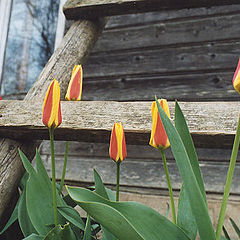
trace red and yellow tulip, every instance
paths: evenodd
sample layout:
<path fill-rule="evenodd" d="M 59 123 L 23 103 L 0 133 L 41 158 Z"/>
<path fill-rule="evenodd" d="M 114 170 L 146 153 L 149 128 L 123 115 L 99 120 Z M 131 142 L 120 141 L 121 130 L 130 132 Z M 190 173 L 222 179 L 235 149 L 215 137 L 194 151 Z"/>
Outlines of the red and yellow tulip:
<path fill-rule="evenodd" d="M 54 128 L 58 127 L 62 122 L 61 110 L 60 103 L 60 89 L 58 81 L 55 78 L 51 83 L 47 91 L 45 99 L 43 105 L 43 113 L 42 120 L 43 124 L 47 126 L 49 128 L 53 127 Z"/>
<path fill-rule="evenodd" d="M 240 58 L 236 69 L 234 74 L 233 81 L 233 86 L 238 93 L 240 94 L 240 70 L 239 72 L 240 68 Z"/>
<path fill-rule="evenodd" d="M 122 161 L 126 158 L 127 154 L 125 138 L 123 127 L 121 122 L 119 123 L 114 123 L 113 130 L 112 128 L 110 143 L 109 154 L 112 159 L 116 162 L 120 161 L 118 160 Z"/>
<path fill-rule="evenodd" d="M 79 101 L 81 100 L 82 91 L 82 87 L 83 73 L 82 66 L 80 65 L 75 65 L 74 70 L 73 68 L 71 79 L 68 86 L 67 92 L 65 96 L 65 99 L 69 101 L 74 101 L 72 100 Z"/>
<path fill-rule="evenodd" d="M 151 110 L 152 120 L 152 127 L 151 136 L 149 144 L 154 147 L 162 150 L 168 148 L 170 145 L 168 138 L 161 120 L 160 117 L 157 106 L 156 102 L 154 101 L 152 104 Z M 169 118 L 170 118 L 170 114 L 166 99 L 160 99 L 162 100 L 158 100 L 163 109 Z"/>

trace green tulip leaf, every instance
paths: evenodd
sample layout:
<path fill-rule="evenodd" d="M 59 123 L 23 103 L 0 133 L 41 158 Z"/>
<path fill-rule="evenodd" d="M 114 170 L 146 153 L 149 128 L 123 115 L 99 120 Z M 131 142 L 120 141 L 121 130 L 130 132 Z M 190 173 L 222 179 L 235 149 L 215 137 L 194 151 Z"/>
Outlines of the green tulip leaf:
<path fill-rule="evenodd" d="M 18 213 L 18 217 L 19 225 L 21 229 L 24 236 L 26 237 L 34 233 L 38 233 L 32 224 L 30 219 L 28 215 L 26 203 L 26 188 L 24 188 L 23 192 L 21 194 L 19 201 Z"/>
<path fill-rule="evenodd" d="M 196 239 L 197 231 L 197 226 L 193 215 L 192 212 L 189 200 L 187 196 L 186 191 L 183 183 L 180 193 L 178 203 L 177 223 L 178 226 L 185 231 L 185 232 L 191 240 L 195 240 Z"/>
<path fill-rule="evenodd" d="M 0 235 L 1 235 L 15 222 L 18 218 L 18 210 L 19 202 L 21 198 L 21 195 L 13 211 L 11 216 L 6 224 L 2 230 L 1 229 Z"/>
<path fill-rule="evenodd" d="M 105 188 L 105 187 L 101 178 L 97 171 L 94 168 L 94 172 L 95 188 L 95 192 L 105 199 L 110 200 L 116 199 L 116 195 L 110 190 Z M 102 240 L 114 240 L 116 239 L 114 235 L 107 230 L 107 229 L 102 226 L 101 225 L 102 233 Z"/>
<path fill-rule="evenodd" d="M 230 220 L 230 221 L 233 227 L 239 238 L 240 238 L 240 230 L 237 225 L 231 217 Z"/>
<path fill-rule="evenodd" d="M 171 149 L 177 164 L 190 204 L 192 212 L 196 222 L 198 228 L 199 234 L 201 239 L 215 240 L 215 234 L 214 230 L 209 214 L 207 205 L 205 200 L 200 189 L 186 150 L 181 138 L 177 130 L 173 125 L 171 121 L 166 114 L 159 103 L 156 97 L 156 102 L 160 116 L 168 137 L 171 145 Z"/>
<path fill-rule="evenodd" d="M 186 234 L 178 227 L 168 220 L 168 219 L 149 207 L 145 205 L 135 202 L 116 202 L 110 201 L 87 189 L 74 187 L 66 187 L 69 194 L 73 200 L 98 222 L 120 240 L 124 240 L 128 239 L 135 240 L 164 240 L 168 239 L 181 240 L 189 240 Z"/>
<path fill-rule="evenodd" d="M 42 237 L 38 235 L 33 233 L 34 234 L 32 234 L 22 240 L 43 240 L 43 238 Z"/>
<path fill-rule="evenodd" d="M 196 179 L 197 181 L 203 197 L 206 203 L 207 203 L 206 199 L 206 195 L 205 191 L 204 184 L 201 172 L 199 165 L 197 154 L 195 149 L 193 141 L 189 130 L 185 119 L 181 109 L 177 101 L 176 100 L 175 107 L 175 126 L 178 133 L 181 138 L 189 159 Z"/>
<path fill-rule="evenodd" d="M 225 238 L 225 239 L 230 240 L 231 240 L 231 239 L 225 227 L 223 225 L 223 231 Z"/>
<path fill-rule="evenodd" d="M 20 149 L 19 153 L 22 160 L 24 166 L 29 175 L 29 178 L 26 185 L 26 204 L 28 215 L 32 224 L 36 230 L 39 234 L 44 236 L 49 232 L 50 228 L 54 223 L 53 209 L 52 198 L 52 185 L 44 166 L 38 151 L 36 151 L 36 167 L 37 171 L 35 171 L 32 165 Z M 65 202 L 61 198 L 57 192 L 57 206 L 66 206 Z M 59 213 L 58 218 L 60 224 L 66 224 L 64 219 Z"/>
<path fill-rule="evenodd" d="M 57 209 L 58 211 L 66 220 L 74 225 L 80 229 L 84 231 L 85 225 L 85 224 L 77 211 L 73 208 L 69 206 L 65 206 L 63 207 L 58 207 Z"/>
<path fill-rule="evenodd" d="M 65 226 L 58 225 L 49 232 L 43 240 L 76 240 L 76 238 L 71 228 L 70 227 L 69 223 L 67 224 L 63 225 Z"/>
<path fill-rule="evenodd" d="M 94 168 L 94 176 L 95 188 L 95 192 L 100 195 L 100 196 L 109 200 L 107 192 L 100 176 L 96 170 Z"/>
<path fill-rule="evenodd" d="M 88 213 L 86 224 L 84 231 L 84 233 L 83 240 L 91 240 L 92 236 L 91 235 L 91 219 L 89 214 Z"/>

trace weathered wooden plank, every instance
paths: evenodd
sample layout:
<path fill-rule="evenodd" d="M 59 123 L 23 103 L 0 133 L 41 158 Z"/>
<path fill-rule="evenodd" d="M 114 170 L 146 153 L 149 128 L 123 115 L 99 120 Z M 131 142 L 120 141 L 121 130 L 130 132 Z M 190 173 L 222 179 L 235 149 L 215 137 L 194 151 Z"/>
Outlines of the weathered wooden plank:
<path fill-rule="evenodd" d="M 93 52 L 101 52 L 126 49 L 146 48 L 155 47 L 165 47 L 169 45 L 176 45 L 179 47 L 183 44 L 201 43 L 206 42 L 229 40 L 239 40 L 240 36 L 239 31 L 236 31 L 240 21 L 240 17 L 239 13 L 234 13 L 236 14 L 209 17 L 203 18 L 186 19 L 167 22 L 160 21 L 162 22 L 144 24 L 144 22 L 140 25 L 104 31 L 95 46 Z M 124 23 L 126 21 L 122 19 Z"/>
<path fill-rule="evenodd" d="M 80 142 L 76 142 L 72 141 L 69 146 L 69 155 L 73 158 L 79 157 L 84 158 L 93 158 L 97 160 L 103 158 L 109 158 L 109 143 L 98 143 Z M 136 145 L 132 145 L 128 144 L 127 147 L 128 161 L 134 161 L 137 159 L 146 162 L 153 162 L 160 159 L 160 151 L 150 146 Z M 231 154 L 231 149 L 213 148 L 198 148 L 196 149 L 199 161 L 203 163 L 208 162 L 217 164 L 218 162 L 225 163 L 229 162 Z M 55 141 L 55 154 L 62 157 L 65 153 L 65 141 Z M 40 154 L 44 156 L 50 154 L 50 142 L 46 140 L 42 142 L 40 149 Z M 170 149 L 166 150 L 166 154 L 168 161 L 175 161 Z M 240 156 L 238 156 L 237 161 L 240 162 Z"/>
<path fill-rule="evenodd" d="M 150 114 L 151 102 L 113 102 L 109 101 L 103 102 L 99 101 L 83 102 L 71 102 L 63 101 L 62 106 L 63 124 L 55 131 L 55 138 L 59 140 L 71 140 L 93 142 L 108 142 L 111 129 L 115 121 L 122 121 L 124 125 L 126 136 L 126 140 L 128 144 L 148 144 L 151 126 L 151 118 Z M 181 102 L 180 104 L 187 119 L 189 127 L 195 141 L 198 146 L 214 147 L 228 147 L 232 144 L 234 133 L 237 124 L 240 102 L 191 102 L 187 103 Z M 0 134 L 5 137 L 19 139 L 48 139 L 48 131 L 43 125 L 41 121 L 42 113 L 42 103 L 30 101 L 16 101 L 0 101 L 0 108 L 1 114 L 0 123 Z M 169 102 L 170 111 L 174 113 L 174 102 Z"/>
<path fill-rule="evenodd" d="M 166 23 L 171 22 L 176 22 L 188 20 L 193 19 L 198 19 L 210 17 L 215 16 L 229 15 L 233 15 L 239 13 L 240 5 L 236 4 L 238 5 L 220 6 L 208 8 L 188 8 L 174 11 L 170 10 L 167 10 L 159 12 L 151 12 L 135 14 L 131 14 L 115 16 L 111 17 L 106 25 L 105 30 L 113 29 L 130 27 L 149 24 L 151 23 L 153 24 L 158 22 L 162 22 Z"/>
<path fill-rule="evenodd" d="M 240 2 L 237 0 L 220 0 L 216 1 L 204 0 L 183 0 L 179 2 L 178 0 L 120 0 L 122 1 L 116 0 L 68 0 L 63 8 L 64 13 L 67 19 L 72 19 L 93 18 L 103 16 L 108 16 L 135 13 L 151 11 L 170 10 L 181 9 L 185 8 L 208 7 L 214 6 L 227 5 L 237 4 Z"/>
<path fill-rule="evenodd" d="M 164 74 L 165 75 L 175 75 L 177 74 L 213 72 L 233 71 L 233 73 L 239 57 L 240 41 L 236 41 L 232 43 L 215 43 L 203 44 L 196 46 L 189 46 L 177 48 L 173 47 L 163 48 L 152 48 L 144 50 L 143 49 L 130 51 L 109 52 L 105 54 L 97 55 L 96 56 L 92 55 L 85 67 L 85 77 L 95 79 L 108 76 L 114 77 L 117 74 L 123 77 L 130 75 L 139 75 L 144 73 L 148 73 L 157 76 Z"/>
<path fill-rule="evenodd" d="M 134 159 L 134 162 L 127 158 L 121 166 L 121 186 L 130 186 L 144 188 L 167 189 L 166 177 L 164 171 L 163 165 L 159 155 L 159 160 L 147 161 L 140 159 Z M 101 158 L 73 157 L 69 157 L 68 167 L 66 173 L 66 181 L 83 183 L 88 184 L 93 184 L 93 169 L 96 169 L 102 177 L 104 183 L 114 185 L 115 183 L 115 163 L 109 158 Z M 206 192 L 218 193 L 222 193 L 224 190 L 228 167 L 228 163 L 217 163 L 219 164 L 204 162 L 206 163 L 200 163 L 200 165 L 205 185 Z M 178 171 L 176 163 L 173 161 L 168 161 L 168 165 L 172 186 L 174 190 L 180 190 L 182 181 Z M 235 174 L 232 182 L 231 193 L 240 194 L 240 188 L 239 184 L 240 178 L 239 174 Z M 56 157 L 56 174 L 58 179 L 60 179 L 63 165 L 63 157 Z M 47 156 L 44 161 L 47 168 L 48 173 L 51 174 L 51 161 L 50 156 Z M 236 173 L 240 172 L 240 166 L 238 163 L 235 168 Z"/>
<path fill-rule="evenodd" d="M 74 65 L 83 63 L 90 52 L 94 44 L 102 30 L 105 24 L 105 20 L 94 19 L 95 21 L 77 21 L 70 29 L 63 40 L 59 48 L 57 49 L 40 75 L 38 79 L 27 95 L 25 100 L 32 100 L 35 102 L 39 101 L 42 102 L 48 86 L 51 80 L 54 78 L 58 79 L 61 83 L 62 96 L 66 91 L 66 89 L 72 69 Z M 24 171 L 18 152 L 19 148 L 23 150 L 30 159 L 32 159 L 36 146 L 39 145 L 32 138 L 30 143 L 23 139 L 19 142 L 13 140 L 1 139 L 0 144 L 0 217 L 1 219 L 5 208 L 10 200 L 15 191 Z M 31 137 L 31 132 L 28 132 L 28 136 Z M 7 133 L 4 137 L 8 137 Z M 19 132 L 16 127 L 16 132 Z"/>
<path fill-rule="evenodd" d="M 164 97 L 170 100 L 192 101 L 225 100 L 239 100 L 239 96 L 235 91 L 231 83 L 231 80 L 233 76 L 233 71 L 228 72 L 206 73 L 189 74 L 169 75 L 166 74 L 154 76 L 148 73 L 136 76 L 132 75 L 124 76 L 117 76 L 107 76 L 100 78 L 96 78 L 95 81 L 91 78 L 84 78 L 82 100 L 98 100 L 102 101 L 104 100 L 127 101 L 152 101 L 154 96 L 156 95 Z M 152 69 L 150 65 L 148 69 Z"/>

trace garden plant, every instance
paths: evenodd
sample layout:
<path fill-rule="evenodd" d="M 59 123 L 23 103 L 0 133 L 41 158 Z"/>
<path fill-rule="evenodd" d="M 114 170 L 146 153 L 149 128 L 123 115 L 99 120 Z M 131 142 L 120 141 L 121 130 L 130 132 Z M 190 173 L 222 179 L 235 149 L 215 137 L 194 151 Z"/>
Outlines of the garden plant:
<path fill-rule="evenodd" d="M 52 179 L 50 179 L 45 168 L 38 150 L 36 150 L 36 170 L 20 148 L 19 153 L 26 171 L 22 179 L 19 187 L 21 194 L 19 199 L 10 219 L 0 234 L 1 234 L 16 221 L 18 221 L 25 240 L 55 240 L 59 239 L 76 240 L 90 240 L 95 239 L 114 240 L 195 240 L 198 235 L 201 240 L 218 240 L 230 239 L 229 235 L 223 225 L 233 175 L 239 147 L 240 133 L 240 121 L 238 124 L 231 156 L 217 227 L 214 229 L 209 212 L 204 184 L 195 149 L 185 118 L 178 102 L 175 102 L 174 124 L 170 119 L 170 115 L 167 100 L 155 98 L 151 108 L 152 122 L 152 130 L 149 144 L 161 152 L 170 198 L 170 207 L 172 214 L 172 221 L 151 208 L 137 202 L 123 202 L 119 201 L 120 170 L 121 164 L 127 157 L 127 150 L 123 126 L 121 122 L 114 123 L 111 134 L 110 140 L 109 155 L 112 160 L 116 162 L 116 191 L 106 188 L 98 172 L 93 169 L 94 181 L 94 186 L 88 188 L 65 186 L 66 190 L 63 194 L 64 181 L 66 170 L 69 142 L 66 142 L 66 152 L 63 167 L 62 176 L 60 184 L 56 183 L 55 168 L 54 137 L 54 131 L 62 122 L 60 98 L 60 89 L 58 81 L 54 79 L 49 86 L 43 105 L 43 113 L 42 122 L 49 130 L 51 153 Z M 165 151 L 170 146 L 182 179 L 182 185 L 178 200 L 177 210 L 175 205 L 165 153 Z M 83 73 L 81 65 L 76 65 L 73 70 L 66 96 L 66 100 L 73 101 L 81 101 Z M 240 60 L 233 78 L 233 85 L 237 92 L 240 93 Z M 87 213 L 87 217 L 81 217 L 79 212 L 74 208 L 78 205 Z M 231 218 L 231 222 L 240 237 L 240 231 L 235 222 Z"/>

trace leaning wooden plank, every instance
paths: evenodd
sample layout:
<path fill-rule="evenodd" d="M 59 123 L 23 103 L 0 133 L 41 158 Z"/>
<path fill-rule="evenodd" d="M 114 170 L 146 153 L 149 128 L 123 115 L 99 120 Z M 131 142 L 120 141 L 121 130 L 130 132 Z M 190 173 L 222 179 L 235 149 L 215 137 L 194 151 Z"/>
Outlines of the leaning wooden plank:
<path fill-rule="evenodd" d="M 39 113 L 34 113 L 34 106 L 31 111 L 33 115 L 41 113 L 40 107 L 49 84 L 52 79 L 55 78 L 61 82 L 61 88 L 62 96 L 66 91 L 67 86 L 70 79 L 72 69 L 75 64 L 82 64 L 86 59 L 95 43 L 105 24 L 105 20 L 97 20 L 93 21 L 80 21 L 74 23 L 64 38 L 58 49 L 57 49 L 40 75 L 38 79 L 29 92 L 24 100 L 31 100 L 39 105 Z M 34 137 L 34 131 L 27 132 L 29 143 L 22 139 L 18 142 L 13 140 L 3 139 L 0 142 L 0 220 L 3 216 L 3 213 L 5 208 L 16 188 L 23 173 L 23 169 L 20 158 L 18 154 L 18 148 L 21 148 L 31 160 L 36 146 L 38 146 L 37 142 L 33 141 Z M 31 104 L 28 104 L 28 101 L 22 101 L 23 105 L 28 105 L 31 109 Z M 18 133 L 18 128 L 14 130 Z M 7 133 L 4 137 L 8 137 Z M 18 105 L 18 102 L 13 103 Z M 0 110 L 3 114 L 3 109 Z"/>
<path fill-rule="evenodd" d="M 150 11 L 171 10 L 187 8 L 206 7 L 237 4 L 240 2 L 237 0 L 220 0 L 216 1 L 212 0 L 159 0 L 68 0 L 63 8 L 64 13 L 67 19 L 72 19 L 95 18 L 101 16 L 107 16 L 127 14 L 133 13 L 137 13 Z"/>
<path fill-rule="evenodd" d="M 126 140 L 128 144 L 136 144 L 147 145 L 150 137 L 151 121 L 150 111 L 151 107 L 151 102 L 122 102 L 100 101 L 88 101 L 74 102 L 62 101 L 62 108 L 63 122 L 55 132 L 55 139 L 62 140 L 70 140 L 92 142 L 108 142 L 112 126 L 115 121 L 122 121 L 126 135 Z M 240 107 L 240 102 L 179 102 L 186 117 L 190 130 L 197 146 L 214 147 L 228 147 L 232 145 Z M 0 135 L 10 138 L 30 140 L 31 139 L 48 139 L 48 131 L 43 125 L 41 121 L 42 113 L 42 103 L 33 101 L 0 101 L 1 116 L 0 119 Z M 170 112 L 174 113 L 174 102 L 169 102 Z"/>

